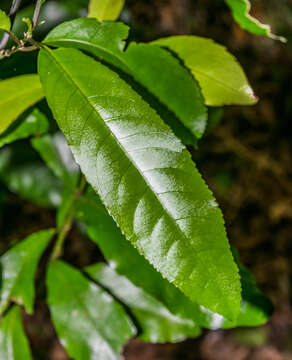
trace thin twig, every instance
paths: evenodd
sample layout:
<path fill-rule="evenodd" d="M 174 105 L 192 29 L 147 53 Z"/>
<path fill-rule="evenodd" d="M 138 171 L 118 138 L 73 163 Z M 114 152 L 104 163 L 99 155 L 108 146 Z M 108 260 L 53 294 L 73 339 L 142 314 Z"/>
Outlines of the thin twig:
<path fill-rule="evenodd" d="M 16 14 L 20 6 L 21 0 L 13 0 L 12 5 L 9 12 L 9 16 L 11 24 L 11 29 L 12 29 L 14 22 Z M 0 50 L 3 50 L 6 46 L 11 35 L 11 33 L 8 33 L 6 31 L 2 38 L 0 44 Z"/>
<path fill-rule="evenodd" d="M 33 27 L 33 29 L 35 29 L 37 25 L 40 13 L 42 2 L 42 0 L 37 0 L 37 2 L 34 12 L 32 21 Z"/>

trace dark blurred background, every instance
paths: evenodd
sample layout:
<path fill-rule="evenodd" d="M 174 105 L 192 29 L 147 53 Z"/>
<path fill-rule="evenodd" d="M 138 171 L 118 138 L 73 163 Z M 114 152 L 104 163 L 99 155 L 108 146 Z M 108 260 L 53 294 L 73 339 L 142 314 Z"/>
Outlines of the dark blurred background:
<path fill-rule="evenodd" d="M 268 324 L 257 329 L 240 329 L 225 331 L 205 331 L 200 338 L 176 344 L 153 345 L 134 340 L 125 347 L 124 356 L 126 360 L 275 360 L 292 359 L 291 267 L 292 247 L 292 221 L 291 144 L 292 82 L 292 0 L 253 0 L 252 14 L 265 23 L 269 23 L 277 34 L 285 36 L 288 40 L 286 44 L 248 34 L 237 26 L 223 0 L 128 0 L 121 19 L 132 26 L 131 38 L 137 41 L 146 41 L 173 34 L 193 34 L 211 38 L 224 45 L 238 58 L 260 100 L 254 107 L 230 107 L 210 112 L 212 120 L 207 134 L 199 143 L 199 149 L 193 151 L 194 159 L 207 182 L 212 189 L 223 211 L 230 240 L 239 251 L 241 260 L 255 275 L 260 288 L 273 301 L 275 312 Z M 11 242 L 34 231 L 54 224 L 54 211 L 37 207 L 6 191 L 2 186 L 0 194 L 3 198 L 0 211 L 0 252 L 8 247 Z M 36 359 L 45 360 L 68 360 L 54 333 L 45 305 L 40 302 L 33 317 L 24 316 Z M 43 28 L 44 33 L 52 26 L 64 20 L 86 14 L 87 0 L 48 1 L 48 10 L 42 16 L 49 19 Z M 65 258 L 79 266 L 87 264 L 92 255 L 92 245 L 83 240 L 74 228 L 70 235 L 70 248 L 66 249 Z M 27 54 L 19 59 L 17 55 L 1 65 L 0 69 L 2 78 L 25 72 L 32 72 L 35 68 L 35 55 Z M 24 12 L 28 12 L 33 2 L 23 1 Z M 1 0 L 1 8 L 8 8 L 11 1 Z"/>

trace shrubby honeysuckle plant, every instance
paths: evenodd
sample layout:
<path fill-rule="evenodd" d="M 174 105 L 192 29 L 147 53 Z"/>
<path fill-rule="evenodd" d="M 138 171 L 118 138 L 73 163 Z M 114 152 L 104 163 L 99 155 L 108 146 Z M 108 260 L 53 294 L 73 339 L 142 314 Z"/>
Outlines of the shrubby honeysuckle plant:
<path fill-rule="evenodd" d="M 208 107 L 230 105 L 254 105 L 257 100 L 240 65 L 226 48 L 209 39 L 193 36 L 173 36 L 146 43 L 127 42 L 129 27 L 121 22 L 115 21 L 124 5 L 123 1 L 91 0 L 88 18 L 78 18 L 59 24 L 39 44 L 33 35 L 39 25 L 39 14 L 44 1 L 37 1 L 32 19 L 24 19 L 27 29 L 21 37 L 14 33 L 13 20 L 21 1 L 14 1 L 9 15 L 0 11 L 0 28 L 3 34 L 0 55 L 8 63 L 15 52 L 38 51 L 37 74 L 24 74 L 10 78 L 1 72 L 0 91 L 0 177 L 10 190 L 41 206 L 48 206 L 57 208 L 56 228 L 39 231 L 18 242 L 0 257 L 1 278 L 0 297 L 0 357 L 8 360 L 33 359 L 21 322 L 21 308 L 31 315 L 34 311 L 35 293 L 34 280 L 40 258 L 52 242 L 45 280 L 47 291 L 46 299 L 57 334 L 70 357 L 77 360 L 102 359 L 117 359 L 128 339 L 135 336 L 150 342 L 174 342 L 198 336 L 203 328 L 212 329 L 262 325 L 272 312 L 270 303 L 257 287 L 253 275 L 239 262 L 237 252 L 229 246 L 221 212 L 215 199 L 192 160 L 186 145 L 198 147 L 198 141 L 204 134 L 208 121 Z M 107 262 L 94 264 L 79 270 L 62 260 L 64 242 L 74 222 L 83 226 L 91 240 L 98 246 Z M 237 21 L 255 34 L 271 36 L 271 31 L 263 33 L 261 24 L 248 15 L 248 1 L 227 0 Z M 40 110 L 38 104 L 44 97 L 54 118 L 48 118 L 49 111 Z"/>

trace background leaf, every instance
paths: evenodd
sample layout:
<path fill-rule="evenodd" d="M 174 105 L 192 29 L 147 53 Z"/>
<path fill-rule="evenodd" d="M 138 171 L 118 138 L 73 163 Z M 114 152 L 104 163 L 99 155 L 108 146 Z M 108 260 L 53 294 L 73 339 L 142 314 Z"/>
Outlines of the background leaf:
<path fill-rule="evenodd" d="M 0 152 L 0 179 L 8 188 L 12 192 L 16 193 L 21 197 L 41 206 L 57 207 L 60 204 L 63 190 L 63 185 L 61 181 L 55 177 L 45 164 L 39 159 L 37 155 L 30 146 L 23 142 L 19 142 L 3 148 Z"/>
<path fill-rule="evenodd" d="M 39 78 L 37 75 L 23 75 L 20 76 L 0 81 L 0 112 L 1 116 L 0 125 L 0 134 L 4 132 L 12 122 L 16 120 L 21 113 L 44 97 L 43 93 Z"/>
<path fill-rule="evenodd" d="M 41 51 L 39 57 L 39 72 L 48 102 L 61 129 L 66 136 L 76 160 L 88 181 L 96 190 L 126 236 L 135 246 L 166 278 L 177 286 L 194 301 L 231 319 L 236 318 L 239 312 L 240 302 L 240 285 L 237 268 L 233 260 L 226 235 L 221 213 L 211 193 L 202 179 L 191 159 L 190 154 L 162 121 L 153 109 L 134 92 L 131 87 L 105 66 L 74 49 L 61 49 L 53 51 Z M 87 68 L 88 75 L 79 72 L 80 67 Z"/>
<path fill-rule="evenodd" d="M 4 360 L 32 360 L 29 344 L 24 332 L 22 323 L 21 308 L 18 306 L 13 306 L 5 315 L 0 321 L 0 358 Z"/>
<path fill-rule="evenodd" d="M 200 329 L 194 324 L 192 320 L 184 319 L 178 316 L 173 315 L 165 306 L 153 297 L 145 292 L 141 288 L 136 286 L 125 277 L 118 274 L 111 268 L 104 264 L 100 263 L 87 267 L 85 270 L 92 278 L 107 289 L 118 299 L 127 305 L 141 328 L 141 333 L 139 337 L 143 340 L 154 343 L 161 342 L 175 342 L 182 341 L 189 337 L 197 337 L 200 333 Z"/>
<path fill-rule="evenodd" d="M 235 58 L 222 46 L 210 39 L 194 36 L 186 36 L 173 36 L 156 40 L 153 43 L 170 49 L 176 53 L 190 70 L 201 86 L 202 91 L 206 104 L 210 106 L 235 105 L 252 105 L 256 103 L 257 99 L 254 94 L 242 69 Z"/>
<path fill-rule="evenodd" d="M 37 150 L 42 158 L 55 175 L 63 181 L 66 185 L 70 187 L 74 187 L 79 177 L 79 167 L 75 162 L 71 152 L 64 137 L 61 133 L 57 133 L 53 135 L 48 134 L 44 136 L 32 139 L 32 143 L 33 147 Z"/>
<path fill-rule="evenodd" d="M 11 26 L 10 18 L 7 16 L 5 12 L 0 9 L 0 29 L 9 31 Z"/>
<path fill-rule="evenodd" d="M 283 37 L 274 35 L 271 30 L 271 27 L 268 25 L 260 23 L 259 21 L 250 15 L 250 11 L 251 7 L 249 0 L 224 0 L 230 8 L 232 12 L 233 16 L 235 20 L 240 26 L 242 28 L 254 34 L 268 37 L 273 39 L 283 41 L 281 42 L 286 42 L 286 39 Z"/>
<path fill-rule="evenodd" d="M 109 20 L 116 20 L 119 16 L 119 15 L 123 8 L 125 1 L 126 0 L 90 0 L 89 7 L 89 12 L 88 17 L 93 18 L 95 18 L 100 21 Z"/>
<path fill-rule="evenodd" d="M 6 309 L 11 299 L 15 302 L 24 306 L 27 312 L 31 314 L 33 312 L 34 298 L 34 278 L 38 263 L 41 256 L 54 234 L 54 230 L 44 230 L 33 234 L 17 244 L 0 257 L 0 264 L 2 271 L 2 283 L 0 293 L 0 315 Z"/>
<path fill-rule="evenodd" d="M 0 148 L 7 144 L 12 143 L 12 142 L 32 136 L 38 136 L 48 132 L 49 128 L 49 124 L 47 119 L 45 115 L 41 113 L 38 109 L 34 109 L 29 115 L 25 117 L 23 121 L 18 125 L 10 132 L 6 136 L 5 132 L 0 138 Z"/>
<path fill-rule="evenodd" d="M 135 328 L 124 310 L 111 296 L 95 284 L 83 276 L 79 271 L 60 261 L 54 261 L 49 264 L 47 278 L 48 302 L 53 322 L 61 342 L 71 357 L 77 360 L 89 360 L 93 359 L 108 360 L 116 360 L 121 351 L 123 346 L 131 337 L 135 335 Z"/>

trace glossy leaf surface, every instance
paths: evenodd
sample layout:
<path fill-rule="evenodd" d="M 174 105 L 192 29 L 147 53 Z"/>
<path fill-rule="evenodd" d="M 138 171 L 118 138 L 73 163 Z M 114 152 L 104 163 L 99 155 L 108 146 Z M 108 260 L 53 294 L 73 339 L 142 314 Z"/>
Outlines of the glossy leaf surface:
<path fill-rule="evenodd" d="M 254 34 L 268 37 L 273 39 L 283 41 L 281 42 L 286 42 L 286 39 L 282 37 L 273 34 L 269 25 L 263 24 L 255 18 L 250 15 L 250 11 L 251 7 L 249 0 L 224 0 L 230 8 L 232 12 L 233 16 L 235 20 L 240 26 L 242 28 Z"/>
<path fill-rule="evenodd" d="M 90 0 L 89 7 L 89 12 L 88 17 L 93 18 L 95 18 L 100 21 L 109 20 L 116 20 L 119 16 L 119 15 L 123 8 L 125 1 L 126 0 Z"/>
<path fill-rule="evenodd" d="M 10 19 L 3 10 L 0 9 L 0 28 L 1 30 L 5 30 L 9 31 L 10 30 L 11 22 L 10 24 Z"/>
<path fill-rule="evenodd" d="M 192 302 L 187 298 L 175 287 L 160 275 L 134 248 L 123 236 L 114 222 L 106 212 L 103 205 L 94 193 L 92 189 L 89 189 L 84 197 L 78 201 L 78 207 L 77 215 L 78 219 L 86 224 L 88 233 L 90 237 L 99 247 L 112 268 L 118 273 L 123 275 L 139 288 L 142 288 L 145 293 L 149 294 L 167 307 L 171 312 L 183 320 L 192 320 L 194 326 L 199 326 L 211 329 L 226 328 L 241 326 L 256 326 L 264 324 L 269 318 L 272 311 L 272 307 L 268 299 L 258 290 L 255 280 L 249 271 L 238 263 L 238 258 L 236 255 L 236 260 L 239 265 L 242 287 L 242 294 L 243 298 L 241 302 L 240 314 L 236 321 L 231 322 L 222 316 L 205 309 Z"/>
<path fill-rule="evenodd" d="M 48 134 L 44 136 L 32 139 L 32 143 L 33 147 L 37 150 L 42 158 L 55 175 L 63 181 L 67 185 L 71 187 L 75 186 L 79 176 L 79 168 L 74 160 L 71 152 L 64 137 L 61 133 L 57 133 L 53 135 Z"/>
<path fill-rule="evenodd" d="M 61 201 L 61 194 L 63 190 L 63 184 L 52 173 L 48 168 L 37 156 L 28 145 L 22 142 L 19 142 L 4 148 L 0 151 L 0 176 L 1 180 L 8 188 L 12 192 L 16 193 L 21 197 L 41 206 L 58 206 Z"/>
<path fill-rule="evenodd" d="M 40 257 L 54 234 L 54 230 L 45 230 L 33 234 L 17 244 L 0 257 L 0 263 L 2 275 L 2 282 L 0 292 L 0 313 L 2 313 L 7 307 L 11 299 L 15 302 L 23 305 L 28 313 L 33 313 L 34 297 L 35 292 L 34 287 L 34 277 Z"/>
<path fill-rule="evenodd" d="M 230 251 L 221 212 L 211 193 L 202 179 L 185 148 L 149 105 L 143 101 L 136 92 L 116 74 L 103 65 L 74 49 L 60 49 L 53 51 L 41 51 L 39 57 L 39 72 L 48 102 L 61 129 L 66 136 L 76 160 L 88 181 L 96 190 L 125 235 L 162 275 L 172 282 L 193 300 L 206 307 L 232 319 L 238 316 L 240 304 L 240 283 L 237 269 Z M 87 69 L 88 73 L 80 73 L 80 67 Z"/>
<path fill-rule="evenodd" d="M 196 81 L 171 53 L 157 46 L 146 44 L 139 44 L 131 43 L 124 53 L 123 50 L 125 45 L 123 40 L 127 37 L 128 29 L 126 25 L 119 23 L 100 23 L 92 19 L 78 19 L 61 24 L 50 32 L 45 41 L 47 45 L 70 47 L 81 49 L 105 60 L 131 76 L 152 94 L 156 96 L 162 104 L 172 111 L 182 123 L 195 137 L 200 138 L 205 130 L 207 115 L 206 109 L 200 89 Z M 195 142 L 187 140 L 187 143 Z"/>
<path fill-rule="evenodd" d="M 0 321 L 0 358 L 4 360 L 32 360 L 32 358 L 28 341 L 25 335 L 22 323 L 21 308 L 17 306 L 13 306 L 5 315 Z"/>
<path fill-rule="evenodd" d="M 47 278 L 48 302 L 53 322 L 61 342 L 70 356 L 76 360 L 117 360 L 124 344 L 135 334 L 135 330 L 129 318 L 123 308 L 107 293 L 95 284 L 83 276 L 79 271 L 60 261 L 54 261 L 49 264 Z"/>
<path fill-rule="evenodd" d="M 0 112 L 1 116 L 0 123 L 0 134 L 4 132 L 11 124 L 14 121 L 18 118 L 18 116 L 28 108 L 44 97 L 43 93 L 39 78 L 37 75 L 24 75 L 0 81 Z"/>
<path fill-rule="evenodd" d="M 0 148 L 7 144 L 12 143 L 12 142 L 32 136 L 38 136 L 43 134 L 47 132 L 49 128 L 49 124 L 47 119 L 38 109 L 34 109 L 17 127 L 6 135 L 4 133 L 0 140 Z"/>
<path fill-rule="evenodd" d="M 240 65 L 234 57 L 222 46 L 210 39 L 194 36 L 171 36 L 173 37 L 162 38 L 152 43 L 168 48 L 179 56 L 190 70 L 199 83 L 207 105 L 213 106 L 232 105 L 230 104 L 241 105 L 250 105 L 255 104 L 257 100 Z"/>
<path fill-rule="evenodd" d="M 183 319 L 174 315 L 161 303 L 153 297 L 145 292 L 142 288 L 136 286 L 125 277 L 121 276 L 111 268 L 101 263 L 87 267 L 85 270 L 93 279 L 101 284 L 106 288 L 118 299 L 128 306 L 131 312 L 140 326 L 141 330 L 140 338 L 145 341 L 154 343 L 161 342 L 173 342 L 182 341 L 189 337 L 197 337 L 200 333 L 200 329 L 194 325 L 192 320 Z"/>

